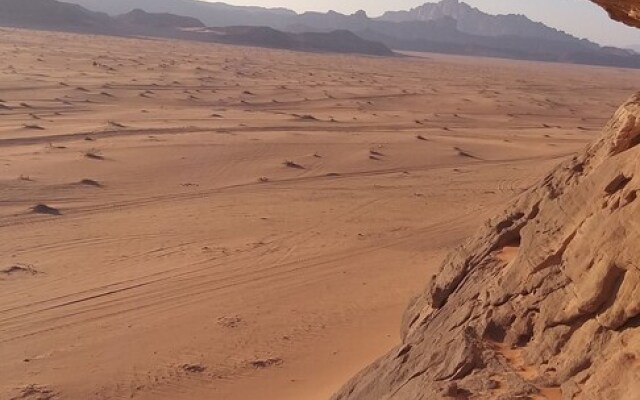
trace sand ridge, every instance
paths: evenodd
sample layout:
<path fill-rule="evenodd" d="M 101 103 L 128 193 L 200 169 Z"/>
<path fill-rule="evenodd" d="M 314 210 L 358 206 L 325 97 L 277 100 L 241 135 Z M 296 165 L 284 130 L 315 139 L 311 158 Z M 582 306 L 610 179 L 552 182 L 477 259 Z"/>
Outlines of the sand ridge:
<path fill-rule="evenodd" d="M 400 341 L 397 326 L 409 298 L 418 291 L 444 255 L 483 220 L 593 138 L 613 110 L 629 93 L 632 71 L 429 55 L 396 59 L 309 54 L 153 39 L 126 39 L 6 29 L 0 39 L 0 195 L 0 272 L 0 294 L 0 397 L 70 399 L 140 398 L 301 399 L 327 398 L 348 377 Z"/>

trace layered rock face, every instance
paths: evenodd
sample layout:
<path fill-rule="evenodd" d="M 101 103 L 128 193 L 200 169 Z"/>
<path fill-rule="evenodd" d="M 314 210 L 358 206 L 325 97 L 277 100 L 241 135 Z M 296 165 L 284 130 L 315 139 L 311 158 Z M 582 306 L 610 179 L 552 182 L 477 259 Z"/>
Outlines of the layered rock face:
<path fill-rule="evenodd" d="M 427 290 L 414 300 L 406 314 L 402 328 L 403 344 L 358 375 L 335 396 L 333 400 L 409 400 L 449 398 L 507 399 L 544 397 L 570 399 L 637 399 L 640 391 L 640 199 L 640 97 L 639 93 L 619 109 L 598 140 L 582 154 L 557 167 L 540 183 L 528 191 L 498 217 L 490 221 L 467 243 L 450 254 L 438 274 L 433 276 Z"/>
<path fill-rule="evenodd" d="M 637 0 L 591 0 L 605 8 L 613 19 L 620 21 L 632 26 L 640 27 L 640 2 Z"/>

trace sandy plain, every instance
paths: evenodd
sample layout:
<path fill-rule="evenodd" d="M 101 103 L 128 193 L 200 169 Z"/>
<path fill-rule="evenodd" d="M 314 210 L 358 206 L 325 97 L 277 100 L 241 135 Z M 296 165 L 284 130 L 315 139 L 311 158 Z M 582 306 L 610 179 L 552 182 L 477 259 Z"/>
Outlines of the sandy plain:
<path fill-rule="evenodd" d="M 560 161 L 572 156 L 597 134 L 618 105 L 631 93 L 640 73 L 617 69 L 420 54 L 411 57 L 379 58 L 302 53 L 152 39 L 130 39 L 2 29 L 0 45 L 0 399 L 326 399 L 349 377 L 397 343 L 399 322 L 407 302 L 435 272 L 441 258 L 476 228 Z"/>

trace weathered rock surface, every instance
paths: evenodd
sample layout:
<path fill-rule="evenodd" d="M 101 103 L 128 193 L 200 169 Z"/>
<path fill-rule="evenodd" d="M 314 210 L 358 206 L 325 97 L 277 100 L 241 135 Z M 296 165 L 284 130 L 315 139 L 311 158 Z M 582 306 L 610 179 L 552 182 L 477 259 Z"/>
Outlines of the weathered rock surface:
<path fill-rule="evenodd" d="M 600 138 L 582 154 L 556 168 L 541 182 L 529 190 L 498 217 L 490 221 L 469 241 L 450 255 L 437 275 L 433 276 L 427 290 L 413 301 L 406 314 L 402 328 L 403 344 L 363 371 L 334 396 L 334 400 L 409 400 L 451 398 L 505 399 L 561 396 L 565 399 L 637 399 L 640 392 L 640 219 L 640 123 L 640 97 L 639 93 L 618 110 Z"/>
<path fill-rule="evenodd" d="M 606 9 L 611 17 L 616 20 L 620 21 L 632 26 L 640 27 L 640 2 L 637 0 L 592 0 Z"/>

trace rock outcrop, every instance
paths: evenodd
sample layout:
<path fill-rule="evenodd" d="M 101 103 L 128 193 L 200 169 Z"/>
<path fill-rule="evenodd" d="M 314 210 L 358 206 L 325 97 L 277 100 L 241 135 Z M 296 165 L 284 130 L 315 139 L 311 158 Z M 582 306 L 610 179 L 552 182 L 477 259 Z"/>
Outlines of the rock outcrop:
<path fill-rule="evenodd" d="M 612 18 L 631 26 L 640 27 L 640 3 L 636 0 L 591 0 L 594 2 L 604 7 Z"/>
<path fill-rule="evenodd" d="M 413 301 L 405 316 L 402 328 L 403 343 L 357 376 L 334 396 L 334 400 L 409 400 L 450 398 L 505 399 L 561 396 L 565 399 L 637 399 L 640 392 L 640 247 L 640 199 L 640 97 L 639 93 L 619 109 L 598 140 L 582 154 L 562 164 L 505 210 L 500 216 L 490 221 L 468 242 L 450 254 L 438 274 L 433 276 L 427 290 Z"/>

